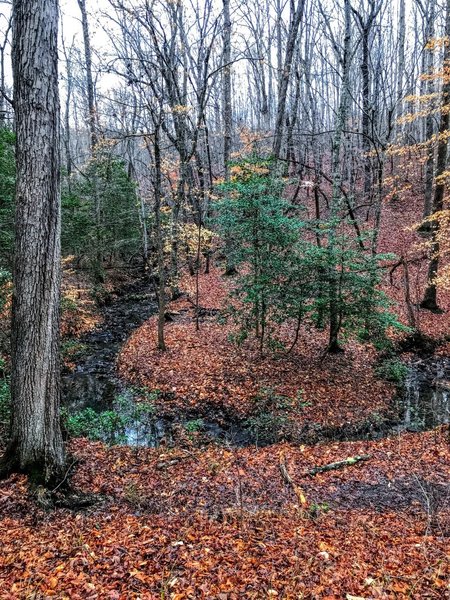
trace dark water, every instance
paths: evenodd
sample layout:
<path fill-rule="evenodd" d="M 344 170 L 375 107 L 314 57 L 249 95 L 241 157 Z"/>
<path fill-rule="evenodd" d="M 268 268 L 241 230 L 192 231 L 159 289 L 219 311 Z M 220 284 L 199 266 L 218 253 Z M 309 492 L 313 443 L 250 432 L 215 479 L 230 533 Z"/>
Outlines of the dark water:
<path fill-rule="evenodd" d="M 103 323 L 93 331 L 84 336 L 80 341 L 86 349 L 82 356 L 78 361 L 76 369 L 72 372 L 62 376 L 62 397 L 63 405 L 69 414 L 73 415 L 87 409 L 93 409 L 97 414 L 105 411 L 120 410 L 129 411 L 134 399 L 133 393 L 117 376 L 115 369 L 116 358 L 123 344 L 133 331 L 157 311 L 157 303 L 149 280 L 140 280 L 135 284 L 123 290 L 118 298 L 102 309 Z M 117 437 L 126 443 L 143 443 L 140 438 L 144 436 L 143 424 L 137 421 L 143 420 L 143 415 L 137 414 L 127 414 L 123 424 L 118 425 Z M 152 436 L 156 439 L 158 432 L 150 422 L 145 428 L 145 437 Z M 133 416 L 136 416 L 136 423 L 133 427 Z M 116 407 L 117 402 L 122 406 Z"/>
<path fill-rule="evenodd" d="M 123 443 L 134 446 L 157 446 L 162 442 L 171 444 L 175 428 L 183 425 L 188 435 L 200 431 L 208 438 L 218 439 L 234 444 L 245 444 L 250 441 L 248 434 L 237 422 L 220 423 L 193 415 L 180 415 L 178 419 L 158 416 L 152 408 L 152 397 L 145 391 L 133 388 L 119 379 L 115 369 L 116 360 L 122 346 L 134 330 L 144 323 L 150 316 L 157 313 L 157 302 L 150 282 L 141 280 L 121 293 L 115 301 L 102 309 L 103 323 L 96 329 L 83 337 L 80 341 L 86 349 L 73 372 L 62 376 L 62 395 L 63 405 L 70 416 L 92 408 L 98 415 L 111 410 L 119 416 L 116 427 L 112 426 L 102 438 L 106 441 L 116 443 Z"/>
<path fill-rule="evenodd" d="M 122 390 L 123 386 L 116 376 L 115 371 L 115 361 L 121 347 L 131 333 L 153 314 L 157 311 L 157 305 L 150 282 L 143 280 L 125 290 L 122 295 L 110 304 L 102 309 L 103 323 L 97 328 L 82 338 L 80 342 L 86 346 L 86 351 L 76 367 L 75 371 L 62 377 L 62 394 L 64 404 L 74 411 L 89 407 L 99 411 L 111 407 L 113 400 Z"/>

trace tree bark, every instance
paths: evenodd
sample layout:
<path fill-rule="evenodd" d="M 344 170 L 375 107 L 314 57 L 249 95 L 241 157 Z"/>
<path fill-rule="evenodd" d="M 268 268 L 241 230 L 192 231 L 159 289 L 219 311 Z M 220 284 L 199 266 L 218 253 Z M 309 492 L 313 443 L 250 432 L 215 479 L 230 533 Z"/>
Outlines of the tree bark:
<path fill-rule="evenodd" d="M 232 136 L 232 112 L 231 89 L 231 29 L 230 6 L 229 0 L 223 0 L 223 17 L 224 21 L 223 34 L 223 123 L 224 127 L 223 150 L 223 160 L 225 181 L 229 181 L 230 175 L 229 164 L 231 152 Z M 231 260 L 231 241 L 226 237 L 225 242 L 226 250 L 225 248 L 226 259 L 225 274 L 229 276 L 233 275 L 237 272 L 235 266 Z"/>
<path fill-rule="evenodd" d="M 14 0 L 13 5 L 13 37 L 12 56 L 14 80 L 14 102 L 16 114 L 16 157 L 17 163 L 14 283 L 12 314 L 12 370 L 11 374 L 12 412 L 10 442 L 0 468 L 3 475 L 17 470 L 28 474 L 33 482 L 48 485 L 62 478 L 65 461 L 65 455 L 59 419 L 60 388 L 59 336 L 60 288 L 60 174 L 59 151 L 58 36 L 58 0 Z"/>
<path fill-rule="evenodd" d="M 429 143 L 427 150 L 427 158 L 425 168 L 425 185 L 424 218 L 428 217 L 432 211 L 434 159 L 434 145 Z M 435 83 L 433 75 L 434 61 L 434 52 L 428 48 L 424 48 L 423 65 L 422 71 L 429 76 L 428 80 L 421 83 L 421 95 L 428 94 L 431 96 L 434 92 L 435 87 Z M 432 0 L 427 8 L 425 36 L 425 46 L 433 39 L 434 33 L 435 9 L 434 0 Z M 434 123 L 436 118 L 430 111 L 425 120 L 425 143 L 432 139 L 435 129 Z"/>
<path fill-rule="evenodd" d="M 95 157 L 98 140 L 97 129 L 98 131 L 97 111 L 95 101 L 94 81 L 92 74 L 92 53 L 91 48 L 88 17 L 86 9 L 86 0 L 78 0 L 78 4 L 80 9 L 83 35 L 85 62 L 85 75 L 88 110 L 90 141 L 90 151 L 91 157 Z M 101 284 L 104 280 L 103 268 L 104 252 L 104 246 L 102 230 L 102 204 L 98 178 L 94 169 L 93 180 L 94 205 L 96 229 L 96 250 L 93 268 L 96 281 Z"/>
<path fill-rule="evenodd" d="M 340 60 L 342 72 L 342 82 L 340 92 L 340 99 L 332 145 L 332 201 L 330 209 L 330 232 L 328 237 L 329 267 L 329 316 L 330 320 L 328 352 L 335 353 L 342 351 L 338 339 L 341 326 L 341 319 L 339 311 L 339 274 L 335 264 L 336 242 L 336 222 L 338 218 L 342 202 L 342 196 L 341 185 L 342 181 L 341 148 L 343 144 L 344 129 L 348 114 L 350 95 L 349 81 L 350 71 L 351 27 L 350 11 L 351 9 L 350 0 L 345 0 L 345 26 L 343 51 Z"/>
<path fill-rule="evenodd" d="M 78 4 L 80 9 L 82 26 L 85 59 L 86 81 L 86 88 L 88 105 L 89 119 L 90 143 L 91 154 L 93 154 L 98 141 L 97 130 L 97 114 L 95 102 L 94 86 L 92 72 L 92 55 L 90 41 L 89 26 L 86 8 L 86 4 L 85 0 L 78 0 Z"/>
<path fill-rule="evenodd" d="M 224 172 L 226 181 L 229 179 L 229 169 L 228 164 L 230 160 L 232 137 L 232 112 L 231 89 L 231 29 L 230 6 L 230 0 L 223 0 L 223 16 L 224 20 L 223 31 L 223 117 L 224 128 L 223 149 Z"/>
<path fill-rule="evenodd" d="M 450 0 L 447 0 L 446 5 L 445 30 L 445 45 L 442 70 L 443 74 L 443 83 L 441 97 L 441 113 L 439 127 L 439 139 L 438 143 L 435 176 L 435 185 L 432 214 L 442 211 L 444 198 L 445 186 L 445 182 L 442 176 L 446 170 L 447 162 L 447 148 L 448 142 L 447 135 L 450 123 L 450 115 L 448 110 L 448 106 L 450 101 L 450 76 L 448 71 L 450 66 Z M 438 311 L 436 278 L 439 266 L 439 258 L 440 246 L 438 237 L 439 231 L 439 221 L 433 220 L 431 224 L 431 257 L 428 270 L 428 277 L 427 284 L 421 306 L 422 308 L 434 311 Z"/>
<path fill-rule="evenodd" d="M 155 223 L 157 250 L 158 284 L 158 348 L 164 352 L 166 348 L 164 334 L 165 308 L 165 281 L 164 258 L 164 243 L 161 220 L 162 179 L 161 153 L 160 142 L 160 119 L 155 125 L 154 148 L 155 167 L 154 184 L 155 206 L 154 204 L 155 218 Z"/>
<path fill-rule="evenodd" d="M 298 0 L 297 6 L 293 12 L 289 31 L 283 68 L 279 81 L 278 106 L 276 118 L 274 140 L 272 153 L 276 160 L 280 158 L 283 135 L 283 127 L 285 119 L 287 92 L 290 79 L 292 64 L 298 33 L 304 10 L 304 0 Z"/>

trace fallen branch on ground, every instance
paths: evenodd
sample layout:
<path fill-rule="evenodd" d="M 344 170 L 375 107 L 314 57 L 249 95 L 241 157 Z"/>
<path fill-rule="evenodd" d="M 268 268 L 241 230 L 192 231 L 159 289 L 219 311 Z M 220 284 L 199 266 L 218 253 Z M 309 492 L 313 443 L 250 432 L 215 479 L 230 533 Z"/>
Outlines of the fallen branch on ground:
<path fill-rule="evenodd" d="M 296 485 L 291 476 L 288 470 L 286 458 L 283 452 L 280 455 L 279 463 L 279 467 L 283 481 L 292 488 L 298 500 L 300 506 L 303 506 L 307 504 L 307 501 L 302 489 Z"/>
<path fill-rule="evenodd" d="M 309 471 L 307 474 L 312 477 L 320 473 L 338 469 L 343 468 L 347 466 L 351 466 L 360 462 L 365 461 L 371 458 L 371 455 L 364 455 L 358 456 L 350 457 L 344 460 L 331 463 L 321 466 L 316 467 Z"/>

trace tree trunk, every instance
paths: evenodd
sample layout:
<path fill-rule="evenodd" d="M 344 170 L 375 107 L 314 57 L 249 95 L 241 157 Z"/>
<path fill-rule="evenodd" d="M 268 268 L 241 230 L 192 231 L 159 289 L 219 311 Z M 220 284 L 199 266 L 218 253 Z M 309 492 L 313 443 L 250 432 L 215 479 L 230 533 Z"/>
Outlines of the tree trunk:
<path fill-rule="evenodd" d="M 223 159 L 225 180 L 229 181 L 230 175 L 229 164 L 231 152 L 232 134 L 232 112 L 231 89 L 231 29 L 230 6 L 229 0 L 223 0 L 223 15 L 224 20 L 223 35 L 223 118 L 224 130 L 223 153 Z M 229 276 L 233 275 L 237 272 L 235 266 L 231 260 L 231 241 L 227 237 L 225 241 L 226 251 L 225 249 L 226 261 L 225 274 Z"/>
<path fill-rule="evenodd" d="M 73 47 L 72 45 L 68 54 L 64 41 L 64 37 L 62 33 L 62 46 L 65 59 L 66 77 L 66 95 L 64 115 L 64 129 L 63 142 L 65 150 L 67 181 L 69 192 L 71 188 L 71 179 L 73 162 L 71 150 L 70 110 L 70 106 L 72 97 L 73 84 L 72 63 L 72 55 Z"/>
<path fill-rule="evenodd" d="M 223 16 L 224 20 L 223 31 L 223 117 L 224 128 L 223 149 L 223 158 L 225 179 L 228 180 L 229 176 L 229 169 L 228 164 L 230 159 L 232 138 L 232 112 L 231 89 L 231 29 L 230 4 L 230 0 L 223 0 Z"/>
<path fill-rule="evenodd" d="M 362 88 L 362 141 L 364 157 L 364 195 L 367 203 L 371 194 L 372 184 L 372 160 L 370 154 L 371 147 L 370 136 L 371 107 L 370 100 L 370 75 L 369 62 L 370 58 L 369 51 L 371 24 L 366 24 L 362 31 L 362 59 L 361 66 Z"/>
<path fill-rule="evenodd" d="M 424 213 L 424 218 L 428 217 L 431 213 L 432 209 L 433 187 L 434 156 L 434 145 L 430 141 L 434 133 L 435 129 L 434 125 L 435 121 L 435 117 L 430 110 L 425 119 L 425 142 L 429 144 L 427 148 L 427 157 L 425 169 L 425 190 Z M 423 82 L 423 90 L 421 95 L 427 94 L 432 95 L 435 90 L 435 83 L 433 75 L 434 61 L 434 51 L 428 48 L 424 48 L 423 53 L 423 72 L 430 76 L 428 80 Z M 427 13 L 425 37 L 425 44 L 428 44 L 432 39 L 434 35 L 435 8 L 433 0 L 427 9 Z"/>
<path fill-rule="evenodd" d="M 341 325 L 339 305 L 338 273 L 336 263 L 336 220 L 339 216 L 342 200 L 341 181 L 342 183 L 341 149 L 343 142 L 344 129 L 348 113 L 350 94 L 349 82 L 350 66 L 351 31 L 350 8 L 350 0 L 345 0 L 345 27 L 343 52 L 340 60 L 342 71 L 342 81 L 340 93 L 340 99 L 334 134 L 332 142 L 332 179 L 333 183 L 332 202 L 330 210 L 330 232 L 328 237 L 329 267 L 329 316 L 330 322 L 328 352 L 335 353 L 341 351 L 338 339 Z"/>
<path fill-rule="evenodd" d="M 90 142 L 91 154 L 93 154 L 98 141 L 97 130 L 97 114 L 95 104 L 94 84 L 92 74 L 92 57 L 90 41 L 89 27 L 86 8 L 86 4 L 85 0 L 78 0 L 78 4 L 80 9 L 82 26 L 85 59 L 86 79 L 86 88 L 88 105 L 89 119 Z"/>
<path fill-rule="evenodd" d="M 97 126 L 97 112 L 95 102 L 94 83 L 92 73 L 92 56 L 90 40 L 89 25 L 86 7 L 86 0 L 78 0 L 81 15 L 85 60 L 85 70 L 88 110 L 90 141 L 90 151 L 91 157 L 95 157 L 96 147 L 98 143 Z M 104 279 L 103 267 L 104 253 L 104 246 L 102 230 L 102 204 L 98 178 L 94 170 L 93 179 L 94 205 L 96 229 L 96 245 L 97 245 L 93 267 L 95 280 L 99 283 L 103 283 Z"/>
<path fill-rule="evenodd" d="M 300 24 L 302 19 L 304 7 L 304 0 L 298 0 L 297 7 L 293 13 L 289 30 L 284 63 L 282 72 L 280 76 L 278 98 L 278 106 L 276 118 L 274 140 L 272 153 L 276 160 L 280 158 L 283 135 L 283 127 L 285 119 L 285 115 L 288 85 L 289 85 L 292 63 Z"/>
<path fill-rule="evenodd" d="M 155 222 L 157 249 L 158 287 L 158 348 L 164 352 L 166 349 L 164 334 L 165 304 L 165 282 L 164 259 L 164 244 L 161 220 L 162 177 L 161 155 L 159 133 L 160 135 L 160 123 L 158 122 L 155 126 L 154 148 L 155 162 L 154 195 L 155 193 Z"/>
<path fill-rule="evenodd" d="M 399 7 L 398 36 L 397 72 L 397 115 L 402 117 L 403 111 L 403 98 L 405 95 L 404 86 L 405 64 L 405 35 L 406 31 L 405 22 L 405 0 L 400 0 Z M 402 124 L 397 124 L 397 133 L 402 134 Z"/>
<path fill-rule="evenodd" d="M 447 0 L 446 5 L 445 32 L 445 45 L 443 61 L 443 82 L 441 98 L 441 113 L 439 127 L 439 137 L 435 175 L 435 188 L 433 200 L 433 207 L 432 214 L 442 212 L 445 188 L 445 182 L 442 176 L 445 173 L 447 164 L 447 144 L 448 146 L 447 134 L 450 123 L 450 117 L 448 109 L 448 105 L 450 100 L 450 78 L 448 71 L 450 64 L 450 0 Z M 422 308 L 434 311 L 438 311 L 436 277 L 438 272 L 440 247 L 438 238 L 439 228 L 439 222 L 435 219 L 431 224 L 431 259 L 429 264 L 427 285 L 421 305 Z"/>
<path fill-rule="evenodd" d="M 11 438 L 0 469 L 4 474 L 14 471 L 26 472 L 33 482 L 50 485 L 62 477 L 65 461 L 65 455 L 59 420 L 60 386 L 59 341 L 60 285 L 60 193 L 58 63 L 58 0 L 14 0 L 13 5 L 13 46 L 14 102 L 16 114 L 16 155 L 17 163 L 14 286 L 12 314 L 12 362 L 11 383 L 12 403 Z"/>

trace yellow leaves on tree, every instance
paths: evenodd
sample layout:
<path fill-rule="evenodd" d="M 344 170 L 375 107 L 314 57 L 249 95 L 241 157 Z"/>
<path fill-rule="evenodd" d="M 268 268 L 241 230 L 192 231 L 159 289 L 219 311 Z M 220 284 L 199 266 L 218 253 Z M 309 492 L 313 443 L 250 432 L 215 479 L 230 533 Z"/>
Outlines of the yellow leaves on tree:
<path fill-rule="evenodd" d="M 199 234 L 199 229 L 197 225 L 193 223 L 187 223 L 180 226 L 180 237 L 183 246 L 188 256 L 192 257 L 196 256 L 198 250 Z M 200 252 L 205 253 L 212 250 L 212 246 L 215 235 L 212 231 L 204 227 L 201 227 L 200 232 Z"/>

